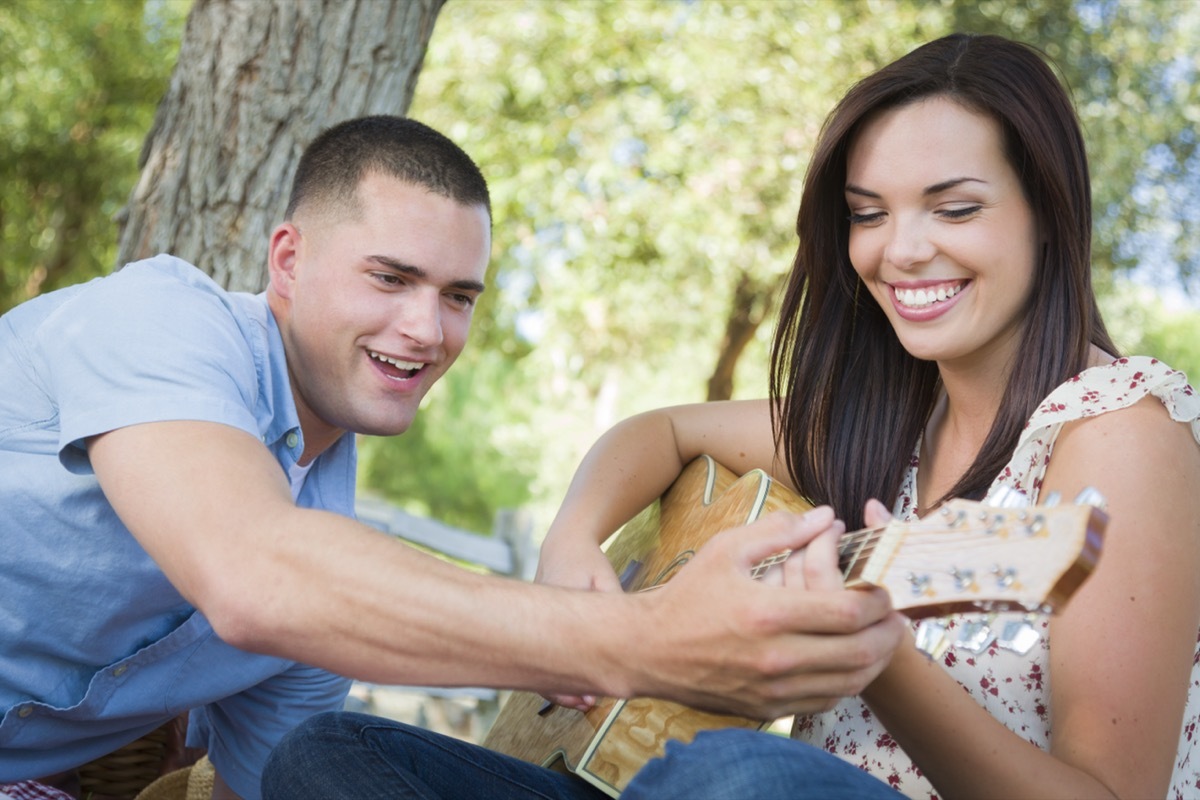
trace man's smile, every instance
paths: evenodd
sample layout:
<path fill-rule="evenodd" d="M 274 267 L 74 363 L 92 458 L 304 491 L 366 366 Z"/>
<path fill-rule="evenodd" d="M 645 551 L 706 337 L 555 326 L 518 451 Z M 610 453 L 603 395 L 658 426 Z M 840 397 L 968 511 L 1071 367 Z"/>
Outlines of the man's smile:
<path fill-rule="evenodd" d="M 384 367 L 384 372 L 390 376 L 401 378 L 411 378 L 416 376 L 420 370 L 426 366 L 426 362 L 412 361 L 396 358 L 371 350 L 367 350 L 368 356 Z"/>

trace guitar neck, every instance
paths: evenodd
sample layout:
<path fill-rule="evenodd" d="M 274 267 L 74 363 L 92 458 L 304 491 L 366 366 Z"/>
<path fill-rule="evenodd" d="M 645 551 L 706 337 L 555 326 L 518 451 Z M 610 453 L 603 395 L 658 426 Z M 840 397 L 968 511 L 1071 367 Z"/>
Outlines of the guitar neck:
<path fill-rule="evenodd" d="M 886 528 L 866 528 L 843 534 L 838 540 L 838 566 L 845 583 L 852 585 L 859 582 L 866 565 L 875 551 L 876 544 L 883 535 Z"/>
<path fill-rule="evenodd" d="M 886 528 L 865 528 L 860 530 L 843 534 L 838 541 L 838 566 L 844 580 L 849 586 L 861 583 L 861 574 L 874 551 L 876 543 Z M 772 567 L 782 565 L 795 551 L 785 550 L 767 557 L 752 567 L 750 576 L 756 579 L 762 578 Z"/>
<path fill-rule="evenodd" d="M 1099 555 L 1106 518 L 1097 508 L 1085 505 L 1000 510 L 970 501 L 954 500 L 927 518 L 910 522 L 894 521 L 884 526 L 843 533 L 838 542 L 838 563 L 846 587 L 878 586 L 888 590 L 894 606 L 914 619 L 967 611 L 1016 610 L 1048 612 L 1061 606 L 1093 569 Z M 751 571 L 756 579 L 791 555 L 787 550 L 769 557 Z"/>

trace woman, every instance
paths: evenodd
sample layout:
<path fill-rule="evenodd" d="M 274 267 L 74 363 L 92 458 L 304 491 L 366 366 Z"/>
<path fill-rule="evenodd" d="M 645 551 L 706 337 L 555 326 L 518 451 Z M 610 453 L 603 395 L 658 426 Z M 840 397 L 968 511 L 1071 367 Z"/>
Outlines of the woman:
<path fill-rule="evenodd" d="M 763 467 L 815 502 L 831 504 L 850 526 L 882 523 L 888 516 L 871 498 L 887 499 L 897 517 L 916 520 L 952 497 L 986 499 L 1007 486 L 1023 491 L 1032 503 L 1056 491 L 1069 498 L 1088 485 L 1105 495 L 1110 521 L 1099 566 L 1028 654 L 950 649 L 939 664 L 903 645 L 868 691 L 827 713 L 798 718 L 792 734 L 864 769 L 910 797 L 1184 797 L 1200 788 L 1200 758 L 1191 745 L 1200 712 L 1197 636 L 1200 620 L 1200 401 L 1183 376 L 1151 358 L 1118 358 L 1098 312 L 1090 282 L 1091 209 L 1085 149 L 1067 94 L 1037 52 L 997 37 L 954 35 L 923 46 L 855 86 L 829 117 L 809 168 L 797 222 L 800 243 L 773 348 L 772 400 L 679 407 L 635 417 L 606 434 L 586 458 L 542 550 L 541 580 L 610 589 L 614 579 L 594 546 L 627 515 L 665 489 L 684 463 L 704 452 L 738 472 Z M 701 762 L 728 776 L 737 759 L 711 762 L 747 736 L 739 732 L 677 753 L 652 768 L 676 777 Z M 754 778 L 791 769 L 799 788 L 803 773 L 789 743 L 757 737 L 780 757 L 775 771 L 756 761 Z"/>
<path fill-rule="evenodd" d="M 686 463 L 705 452 L 738 473 L 761 467 L 817 504 L 830 504 L 851 527 L 886 522 L 885 499 L 898 517 L 916 520 L 952 497 L 985 499 L 1010 486 L 1034 502 L 1054 491 L 1070 498 L 1087 485 L 1101 490 L 1111 518 L 1098 568 L 1025 656 L 993 647 L 975 655 L 952 647 L 937 662 L 904 645 L 867 690 L 824 713 L 798 718 L 793 740 L 740 730 L 704 734 L 643 769 L 627 789 L 627 797 L 781 798 L 878 797 L 1181 797 L 1200 782 L 1190 743 L 1200 711 L 1196 658 L 1200 611 L 1200 402 L 1182 375 L 1149 358 L 1120 359 L 1098 313 L 1090 282 L 1090 195 L 1083 141 L 1066 92 L 1035 50 L 997 37 L 954 35 L 923 46 L 856 85 L 830 115 L 809 168 L 797 222 L 800 243 L 773 348 L 770 400 L 680 406 L 639 415 L 607 432 L 586 456 L 543 546 L 540 581 L 611 592 L 620 587 L 598 543 L 668 487 Z M 786 564 L 786 581 L 824 590 L 836 569 L 827 543 Z M 586 708 L 592 699 L 557 697 L 560 703 Z"/>

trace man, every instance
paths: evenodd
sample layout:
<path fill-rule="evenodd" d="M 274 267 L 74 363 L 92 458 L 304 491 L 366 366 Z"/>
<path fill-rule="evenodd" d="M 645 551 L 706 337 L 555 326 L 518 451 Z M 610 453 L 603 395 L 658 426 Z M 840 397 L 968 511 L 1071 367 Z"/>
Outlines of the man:
<path fill-rule="evenodd" d="M 299 163 L 286 218 L 269 236 L 269 288 L 259 296 L 224 292 L 196 269 L 167 255 L 130 265 L 111 276 L 37 298 L 0 317 L 0 501 L 4 513 L 0 573 L 0 782 L 35 778 L 89 761 L 191 709 L 189 743 L 206 748 L 218 774 L 216 796 L 258 797 L 261 766 L 274 743 L 304 717 L 341 706 L 350 678 L 389 683 L 514 687 L 561 694 L 656 695 L 706 707 L 769 716 L 827 706 L 832 697 L 856 693 L 879 672 L 899 639 L 900 625 L 881 593 L 791 591 L 750 581 L 748 567 L 778 549 L 798 548 L 833 524 L 831 514 L 775 518 L 735 536 L 718 537 L 667 589 L 641 596 L 570 591 L 471 574 L 418 552 L 353 521 L 354 433 L 395 436 L 409 428 L 422 397 L 462 351 L 490 253 L 490 209 L 486 183 L 471 159 L 445 137 L 412 120 L 370 116 L 333 127 L 312 143 Z"/>

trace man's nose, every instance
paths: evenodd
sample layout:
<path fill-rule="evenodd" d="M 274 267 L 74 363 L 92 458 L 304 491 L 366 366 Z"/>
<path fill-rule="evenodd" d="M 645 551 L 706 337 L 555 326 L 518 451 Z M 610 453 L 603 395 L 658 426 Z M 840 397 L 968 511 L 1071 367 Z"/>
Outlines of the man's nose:
<path fill-rule="evenodd" d="M 439 292 L 422 290 L 407 294 L 404 299 L 404 308 L 395 325 L 401 334 L 422 346 L 427 347 L 441 345 L 443 338 L 441 296 Z"/>

